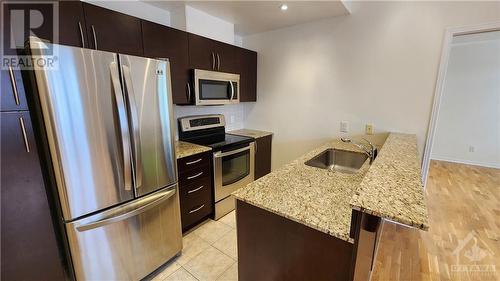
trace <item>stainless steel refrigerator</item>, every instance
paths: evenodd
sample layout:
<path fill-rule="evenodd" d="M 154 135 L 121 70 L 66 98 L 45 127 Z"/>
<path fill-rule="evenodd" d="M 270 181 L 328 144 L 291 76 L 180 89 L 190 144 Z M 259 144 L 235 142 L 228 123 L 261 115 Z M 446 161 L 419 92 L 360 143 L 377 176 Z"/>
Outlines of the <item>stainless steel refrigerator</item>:
<path fill-rule="evenodd" d="M 102 51 L 47 44 L 31 37 L 29 44 L 30 54 L 35 58 L 49 58 L 48 47 L 52 49 L 57 58 L 56 64 L 51 67 L 42 67 L 34 71 L 34 78 L 60 204 L 73 266 L 77 280 L 139 280 L 147 275 L 181 251 L 182 241 L 176 163 L 173 140 L 173 118 L 171 102 L 170 68 L 168 60 L 157 60 Z"/>

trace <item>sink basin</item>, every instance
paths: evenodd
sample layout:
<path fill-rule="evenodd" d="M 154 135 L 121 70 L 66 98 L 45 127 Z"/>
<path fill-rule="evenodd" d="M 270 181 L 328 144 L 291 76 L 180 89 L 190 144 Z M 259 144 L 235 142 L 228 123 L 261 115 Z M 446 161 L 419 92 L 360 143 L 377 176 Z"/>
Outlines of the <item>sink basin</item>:
<path fill-rule="evenodd" d="M 362 153 L 342 150 L 332 149 L 327 149 L 322 152 L 309 160 L 305 162 L 306 165 L 323 169 L 333 170 L 345 173 L 353 174 L 357 172 L 364 164 L 368 157 L 366 154 Z"/>

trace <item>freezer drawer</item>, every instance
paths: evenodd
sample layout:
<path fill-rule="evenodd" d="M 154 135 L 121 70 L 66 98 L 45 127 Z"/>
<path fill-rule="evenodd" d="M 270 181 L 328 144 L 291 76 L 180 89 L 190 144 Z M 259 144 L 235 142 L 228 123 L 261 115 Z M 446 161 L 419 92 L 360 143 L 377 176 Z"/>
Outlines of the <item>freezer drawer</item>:
<path fill-rule="evenodd" d="M 77 280 L 139 280 L 147 275 L 181 251 L 182 243 L 178 187 L 175 185 L 161 190 L 139 199 L 86 218 L 66 224 L 73 263 Z"/>

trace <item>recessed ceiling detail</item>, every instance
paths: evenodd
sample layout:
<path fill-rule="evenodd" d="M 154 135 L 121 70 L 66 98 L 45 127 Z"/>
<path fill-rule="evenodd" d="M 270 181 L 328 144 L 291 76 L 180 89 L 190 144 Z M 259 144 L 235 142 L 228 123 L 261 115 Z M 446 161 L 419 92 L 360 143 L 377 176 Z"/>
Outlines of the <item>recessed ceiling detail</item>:
<path fill-rule="evenodd" d="M 171 11 L 185 4 L 227 21 L 235 24 L 235 33 L 243 36 L 272 30 L 327 18 L 351 14 L 343 1 L 296 1 L 283 3 L 283 1 L 147 1 L 146 3 Z M 286 12 L 283 11 L 282 4 L 287 4 Z"/>

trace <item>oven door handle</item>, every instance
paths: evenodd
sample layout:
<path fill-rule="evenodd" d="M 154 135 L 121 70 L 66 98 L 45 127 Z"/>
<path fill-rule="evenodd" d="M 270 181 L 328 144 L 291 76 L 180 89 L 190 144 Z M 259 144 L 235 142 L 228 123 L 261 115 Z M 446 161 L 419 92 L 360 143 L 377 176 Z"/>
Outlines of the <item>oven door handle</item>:
<path fill-rule="evenodd" d="M 221 158 L 227 156 L 233 155 L 244 151 L 250 150 L 250 146 L 249 146 L 238 149 L 226 152 L 218 152 L 214 153 L 214 158 Z"/>

